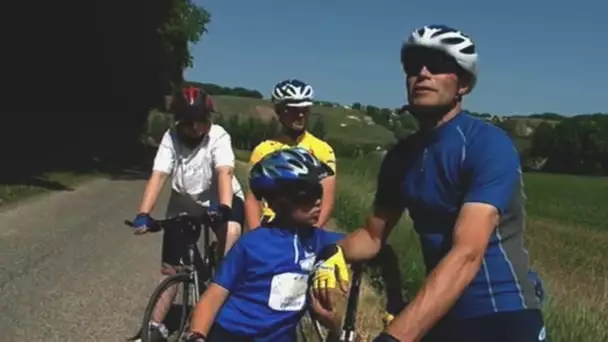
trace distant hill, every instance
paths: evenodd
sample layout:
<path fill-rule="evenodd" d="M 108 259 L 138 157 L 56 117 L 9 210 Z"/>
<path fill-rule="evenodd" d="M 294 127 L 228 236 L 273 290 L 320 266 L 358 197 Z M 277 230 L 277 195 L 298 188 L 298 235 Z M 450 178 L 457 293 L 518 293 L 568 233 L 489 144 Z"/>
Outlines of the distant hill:
<path fill-rule="evenodd" d="M 379 146 L 385 146 L 395 141 L 394 133 L 390 130 L 382 126 L 375 124 L 371 118 L 360 111 L 343 106 L 336 105 L 332 107 L 325 105 L 316 105 L 312 108 L 310 127 L 318 118 L 322 118 L 324 124 L 327 132 L 325 139 L 343 142 L 353 144 L 376 144 Z M 275 117 L 272 103 L 268 100 L 255 98 L 224 95 L 215 95 L 213 98 L 218 111 L 223 115 L 227 117 L 237 115 L 241 117 L 245 117 L 252 116 L 261 120 L 268 121 Z"/>

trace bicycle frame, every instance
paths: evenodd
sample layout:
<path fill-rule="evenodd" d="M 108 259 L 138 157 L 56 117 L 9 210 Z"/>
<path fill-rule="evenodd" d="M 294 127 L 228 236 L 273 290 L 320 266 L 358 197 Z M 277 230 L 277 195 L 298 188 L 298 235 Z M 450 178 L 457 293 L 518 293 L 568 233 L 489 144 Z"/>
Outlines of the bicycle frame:
<path fill-rule="evenodd" d="M 186 266 L 186 271 L 194 284 L 194 289 L 193 293 L 194 303 L 198 303 L 200 299 L 200 292 L 201 287 L 199 274 L 200 270 L 195 266 L 195 257 L 197 241 L 189 241 L 187 245 L 187 254 L 188 258 Z M 210 241 L 210 234 L 211 226 L 204 224 L 202 224 L 197 227 L 203 229 L 203 233 L 205 241 L 205 245 L 203 249 L 203 255 L 201 255 L 203 262 L 203 266 L 208 268 L 206 271 L 210 273 L 215 266 L 215 258 L 214 254 L 215 252 L 214 243 Z M 199 253 L 200 255 L 200 248 Z"/>
<path fill-rule="evenodd" d="M 356 338 L 356 316 L 358 308 L 359 296 L 361 282 L 363 271 L 363 264 L 353 264 L 353 270 L 352 281 L 347 302 L 347 307 L 342 330 L 341 330 L 338 342 L 354 342 Z"/>
<path fill-rule="evenodd" d="M 184 268 L 183 272 L 187 273 L 194 284 L 194 294 L 193 292 L 194 303 L 198 303 L 200 299 L 200 294 L 199 271 L 195 264 L 195 253 L 198 239 L 193 239 L 190 241 L 191 236 L 189 234 L 193 232 L 184 231 L 184 234 L 188 240 L 186 247 L 187 249 L 186 257 L 187 255 L 187 260 L 181 260 L 184 264 Z M 214 253 L 215 253 L 214 242 L 210 242 L 210 230 L 212 229 L 210 225 L 200 222 L 188 221 L 190 222 L 180 223 L 186 225 L 191 224 L 195 224 L 196 226 L 194 230 L 202 229 L 204 234 L 205 244 L 203 254 L 201 256 L 204 266 L 208 268 L 209 276 L 210 277 L 216 261 Z M 166 219 L 158 222 L 160 229 L 164 229 L 164 222 L 177 219 L 179 218 Z M 135 227 L 134 223 L 126 219 L 124 222 L 127 226 Z"/>

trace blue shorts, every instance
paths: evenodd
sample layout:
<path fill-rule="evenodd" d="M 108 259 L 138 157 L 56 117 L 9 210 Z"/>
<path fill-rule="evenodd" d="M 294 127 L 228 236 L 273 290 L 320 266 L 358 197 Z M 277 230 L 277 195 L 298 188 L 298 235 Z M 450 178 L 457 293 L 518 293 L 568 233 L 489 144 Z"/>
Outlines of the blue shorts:
<path fill-rule="evenodd" d="M 269 338 L 259 337 L 253 337 L 240 335 L 229 331 L 220 325 L 215 322 L 211 328 L 207 338 L 207 342 L 297 342 L 297 333 L 295 329 L 293 329 L 286 333 L 286 334 L 279 337 L 275 336 Z"/>
<path fill-rule="evenodd" d="M 542 315 L 541 310 L 531 309 L 508 312 L 502 312 L 490 315 L 455 321 L 447 319 L 441 321 L 423 338 L 422 342 L 456 342 L 460 341 L 473 342 L 549 342 Z"/>

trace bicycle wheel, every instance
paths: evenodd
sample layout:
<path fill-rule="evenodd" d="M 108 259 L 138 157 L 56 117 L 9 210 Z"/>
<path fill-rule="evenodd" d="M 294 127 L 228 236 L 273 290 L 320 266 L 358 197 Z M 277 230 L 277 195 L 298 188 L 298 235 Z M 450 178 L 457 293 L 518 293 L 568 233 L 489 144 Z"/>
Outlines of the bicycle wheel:
<path fill-rule="evenodd" d="M 298 341 L 305 342 L 310 342 L 315 341 L 322 342 L 326 341 L 328 334 L 328 330 L 320 324 L 320 322 L 315 319 L 309 310 L 307 312 L 302 318 L 299 323 L 299 337 Z"/>
<path fill-rule="evenodd" d="M 164 306 L 166 314 L 163 323 L 169 332 L 168 341 L 179 341 L 184 332 L 187 330 L 191 313 L 195 303 L 192 303 L 194 284 L 188 273 L 178 273 L 163 280 L 155 290 L 150 299 L 145 311 L 142 325 L 141 342 L 151 342 L 151 330 L 150 328 L 154 312 L 159 305 Z M 175 295 L 172 299 L 171 303 L 166 302 L 162 302 L 162 297 L 166 292 L 168 296 L 170 291 L 175 291 Z M 173 301 L 179 297 L 181 300 L 181 305 L 174 305 Z"/>

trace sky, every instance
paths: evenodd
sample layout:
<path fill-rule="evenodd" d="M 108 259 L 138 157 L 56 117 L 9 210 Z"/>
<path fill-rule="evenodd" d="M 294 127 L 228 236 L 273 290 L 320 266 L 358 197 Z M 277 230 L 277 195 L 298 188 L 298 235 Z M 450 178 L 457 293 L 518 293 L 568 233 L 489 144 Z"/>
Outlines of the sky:
<path fill-rule="evenodd" d="M 211 12 L 211 23 L 201 41 L 192 46 L 194 66 L 186 70 L 185 76 L 188 80 L 233 87 L 238 86 L 255 89 L 268 97 L 274 84 L 284 79 L 297 78 L 312 84 L 317 99 L 349 104 L 356 102 L 392 108 L 405 104 L 404 78 L 399 59 L 400 46 L 411 31 L 426 24 L 443 24 L 459 29 L 474 39 L 479 56 L 479 80 L 473 92 L 464 98 L 464 106 L 471 111 L 505 115 L 553 112 L 567 115 L 608 111 L 608 3 L 602 0 L 515 0 L 505 1 L 459 0 L 410 1 L 402 0 L 312 0 L 300 1 L 260 0 L 194 0 Z"/>

